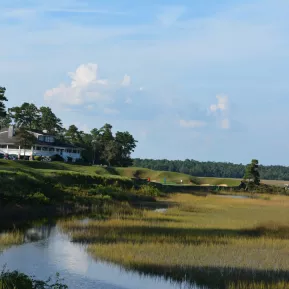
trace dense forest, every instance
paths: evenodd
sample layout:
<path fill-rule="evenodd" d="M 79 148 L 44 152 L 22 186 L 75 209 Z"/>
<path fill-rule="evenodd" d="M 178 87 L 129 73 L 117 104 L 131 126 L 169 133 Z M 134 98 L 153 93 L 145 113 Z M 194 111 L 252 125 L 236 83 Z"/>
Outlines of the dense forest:
<path fill-rule="evenodd" d="M 134 167 L 141 167 L 158 170 L 177 172 L 188 174 L 193 176 L 206 177 L 238 178 L 243 178 L 245 173 L 246 166 L 242 164 L 237 164 L 221 162 L 201 162 L 194 160 L 188 160 L 183 161 L 179 160 L 166 160 L 140 159 L 136 158 L 138 159 L 134 159 Z M 264 166 L 260 165 L 259 170 L 261 179 L 276 180 L 289 180 L 289 167 L 281 166 Z"/>

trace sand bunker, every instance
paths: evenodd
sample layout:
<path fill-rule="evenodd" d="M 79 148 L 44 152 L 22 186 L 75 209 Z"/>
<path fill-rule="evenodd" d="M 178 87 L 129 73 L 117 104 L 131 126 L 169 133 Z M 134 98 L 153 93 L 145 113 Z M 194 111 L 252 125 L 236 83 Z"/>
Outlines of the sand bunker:
<path fill-rule="evenodd" d="M 201 184 L 201 186 L 212 186 L 209 184 Z"/>
<path fill-rule="evenodd" d="M 225 184 L 220 184 L 217 186 L 221 186 L 226 187 L 229 185 Z"/>

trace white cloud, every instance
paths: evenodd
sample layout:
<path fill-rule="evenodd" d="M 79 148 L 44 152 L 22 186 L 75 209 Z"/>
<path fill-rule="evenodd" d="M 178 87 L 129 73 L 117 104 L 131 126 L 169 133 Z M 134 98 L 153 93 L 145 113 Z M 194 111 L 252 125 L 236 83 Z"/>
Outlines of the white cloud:
<path fill-rule="evenodd" d="M 91 109 L 92 103 L 103 103 L 105 104 L 113 102 L 112 96 L 112 92 L 115 86 L 115 84 L 105 79 L 100 79 L 98 76 L 98 65 L 93 63 L 89 63 L 87 64 L 83 64 L 78 67 L 75 72 L 67 73 L 71 79 L 70 85 L 61 84 L 54 88 L 50 89 L 45 92 L 44 97 L 45 101 L 51 104 L 72 105 L 81 105 L 87 103 L 89 103 L 88 109 Z"/>
<path fill-rule="evenodd" d="M 218 101 L 217 104 L 212 104 L 210 107 L 210 111 L 213 112 L 217 112 L 218 110 L 223 111 L 229 110 L 228 109 L 228 97 L 229 96 L 225 95 L 220 94 L 222 95 L 217 95 L 216 97 Z"/>
<path fill-rule="evenodd" d="M 180 120 L 179 123 L 181 127 L 192 128 L 197 128 L 206 126 L 206 122 L 197 120 Z"/>
<path fill-rule="evenodd" d="M 98 64 L 88 63 L 89 64 L 84 64 L 80 65 L 77 69 L 76 72 L 70 72 L 69 75 L 72 78 L 71 87 L 79 87 L 86 86 L 92 84 L 101 84 L 105 85 L 107 84 L 107 80 L 103 80 L 97 79 L 98 77 Z"/>
<path fill-rule="evenodd" d="M 131 84 L 131 77 L 128 75 L 126 73 L 122 82 L 122 86 L 130 86 Z"/>
<path fill-rule="evenodd" d="M 217 104 L 212 104 L 209 109 L 210 112 L 216 114 L 219 120 L 220 126 L 223 129 L 229 129 L 230 127 L 230 121 L 228 117 L 229 107 L 229 99 L 227 95 L 221 94 L 216 96 L 217 100 Z"/>

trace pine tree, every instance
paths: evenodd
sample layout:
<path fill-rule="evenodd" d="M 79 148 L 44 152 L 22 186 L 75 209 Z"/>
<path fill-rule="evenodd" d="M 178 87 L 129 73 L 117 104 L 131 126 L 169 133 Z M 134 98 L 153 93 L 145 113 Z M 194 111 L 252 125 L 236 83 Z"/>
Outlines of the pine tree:
<path fill-rule="evenodd" d="M 254 159 L 252 159 L 251 163 L 246 166 L 246 170 L 245 172 L 244 179 L 250 182 L 252 182 L 257 185 L 261 184 L 260 183 L 260 175 L 258 167 L 259 169 L 259 164 L 258 160 Z"/>

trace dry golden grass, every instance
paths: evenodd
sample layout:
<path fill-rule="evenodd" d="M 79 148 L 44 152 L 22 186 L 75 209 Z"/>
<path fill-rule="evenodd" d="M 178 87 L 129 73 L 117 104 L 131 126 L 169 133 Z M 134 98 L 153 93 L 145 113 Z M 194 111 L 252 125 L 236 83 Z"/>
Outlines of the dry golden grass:
<path fill-rule="evenodd" d="M 8 247 L 13 245 L 17 245 L 23 243 L 24 241 L 24 235 L 20 231 L 16 230 L 11 232 L 0 233 L 0 251 Z"/>
<path fill-rule="evenodd" d="M 95 258 L 115 263 L 130 269 L 151 274 L 166 276 L 175 279 L 184 277 L 194 283 L 199 278 L 202 285 L 211 285 L 212 280 L 222 288 L 232 288 L 243 289 L 245 284 L 250 283 L 251 288 L 276 288 L 274 287 L 264 287 L 262 281 L 277 284 L 281 288 L 287 288 L 280 285 L 289 280 L 289 228 L 288 224 L 289 216 L 289 198 L 285 196 L 270 196 L 270 200 L 262 199 L 240 199 L 224 198 L 217 196 L 200 197 L 184 194 L 178 194 L 171 197 L 170 201 L 178 205 L 169 209 L 164 213 L 146 211 L 141 215 L 121 216 L 104 221 L 90 221 L 86 226 L 75 220 L 61 224 L 63 229 L 71 234 L 74 241 L 90 243 L 88 250 Z M 240 283 L 236 283 L 239 279 Z"/>

